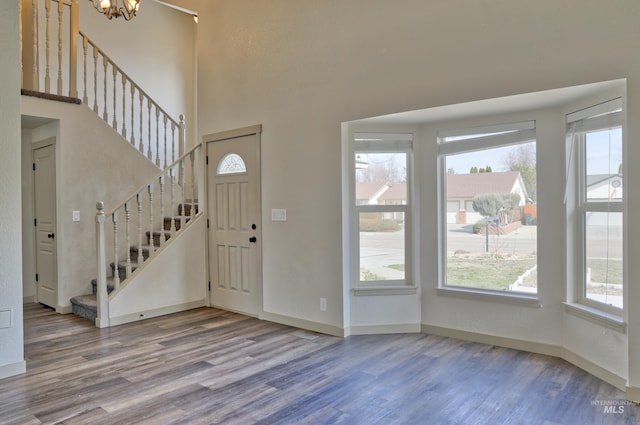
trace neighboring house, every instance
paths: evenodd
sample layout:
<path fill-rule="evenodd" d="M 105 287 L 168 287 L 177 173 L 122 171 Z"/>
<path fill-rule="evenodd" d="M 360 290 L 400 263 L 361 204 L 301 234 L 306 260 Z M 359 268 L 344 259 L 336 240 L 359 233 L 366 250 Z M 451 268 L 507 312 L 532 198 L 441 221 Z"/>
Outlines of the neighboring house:
<path fill-rule="evenodd" d="M 356 184 L 356 205 L 404 205 L 407 201 L 407 187 L 406 183 L 400 183 L 360 182 Z M 404 214 L 400 212 L 382 213 L 383 219 L 393 220 L 400 222 L 404 221 Z"/>
<path fill-rule="evenodd" d="M 586 193 L 587 199 L 591 201 L 608 202 L 622 201 L 623 191 L 623 176 L 620 174 L 593 174 L 586 176 Z M 587 215 L 587 224 L 590 226 L 602 225 L 617 226 L 622 226 L 622 218 L 620 214 L 609 214 L 590 212 Z"/>
<path fill-rule="evenodd" d="M 385 182 L 384 183 L 378 182 L 360 182 L 356 184 L 356 205 L 376 205 L 384 203 L 380 201 L 380 197 L 392 186 L 391 183 Z"/>
<path fill-rule="evenodd" d="M 515 171 L 507 172 L 474 173 L 466 174 L 447 174 L 447 223 L 470 224 L 477 223 L 483 220 L 483 217 L 473 209 L 473 200 L 475 196 L 487 193 L 515 193 L 520 195 L 520 207 L 526 203 L 527 196 L 524 183 L 519 172 Z"/>
<path fill-rule="evenodd" d="M 622 200 L 623 190 L 623 179 L 621 174 L 594 174 L 590 175 L 587 175 L 586 181 L 587 199 L 601 201 L 609 201 Z"/>

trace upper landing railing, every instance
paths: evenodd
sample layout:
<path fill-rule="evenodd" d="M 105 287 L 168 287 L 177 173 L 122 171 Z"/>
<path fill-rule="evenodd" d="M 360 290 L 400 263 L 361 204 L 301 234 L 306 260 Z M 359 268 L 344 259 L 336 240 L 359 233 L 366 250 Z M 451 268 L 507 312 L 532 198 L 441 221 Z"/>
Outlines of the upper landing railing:
<path fill-rule="evenodd" d="M 183 115 L 177 120 L 173 118 L 161 107 L 101 49 L 84 33 L 79 30 L 79 5 L 76 0 L 23 0 L 22 21 L 22 88 L 27 91 L 79 99 L 90 108 L 126 140 L 160 168 L 165 168 L 185 153 L 185 125 Z M 27 9 L 24 4 L 31 4 Z"/>

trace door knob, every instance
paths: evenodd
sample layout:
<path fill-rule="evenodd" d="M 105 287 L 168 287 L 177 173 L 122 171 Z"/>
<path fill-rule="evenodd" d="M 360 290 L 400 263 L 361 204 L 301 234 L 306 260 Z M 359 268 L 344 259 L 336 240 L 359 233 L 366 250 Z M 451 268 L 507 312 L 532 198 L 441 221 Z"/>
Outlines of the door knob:
<path fill-rule="evenodd" d="M 250 238 L 249 241 L 251 243 L 255 243 L 257 242 L 257 238 L 254 236 Z"/>
<path fill-rule="evenodd" d="M 50 239 L 54 239 L 55 235 L 54 237 L 54 233 L 49 233 L 47 237 Z"/>

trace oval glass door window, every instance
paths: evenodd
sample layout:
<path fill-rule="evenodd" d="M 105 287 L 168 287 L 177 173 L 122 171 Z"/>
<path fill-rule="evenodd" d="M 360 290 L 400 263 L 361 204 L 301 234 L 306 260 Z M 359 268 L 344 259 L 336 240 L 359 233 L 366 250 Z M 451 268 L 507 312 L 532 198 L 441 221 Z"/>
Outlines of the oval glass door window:
<path fill-rule="evenodd" d="M 244 161 L 238 154 L 234 153 L 229 153 L 224 155 L 220 161 L 217 168 L 217 175 L 237 174 L 246 172 L 246 166 Z"/>

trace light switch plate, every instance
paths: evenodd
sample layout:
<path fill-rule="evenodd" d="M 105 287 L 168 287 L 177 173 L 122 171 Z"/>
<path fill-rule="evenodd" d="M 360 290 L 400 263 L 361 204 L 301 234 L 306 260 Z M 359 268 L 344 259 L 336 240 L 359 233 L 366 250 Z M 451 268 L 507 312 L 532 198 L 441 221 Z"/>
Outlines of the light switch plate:
<path fill-rule="evenodd" d="M 278 221 L 282 222 L 287 221 L 287 213 L 286 209 L 272 209 L 272 221 Z"/>
<path fill-rule="evenodd" d="M 75 222 L 79 222 L 80 220 L 80 211 L 76 210 L 73 210 L 72 213 L 72 221 Z"/>

